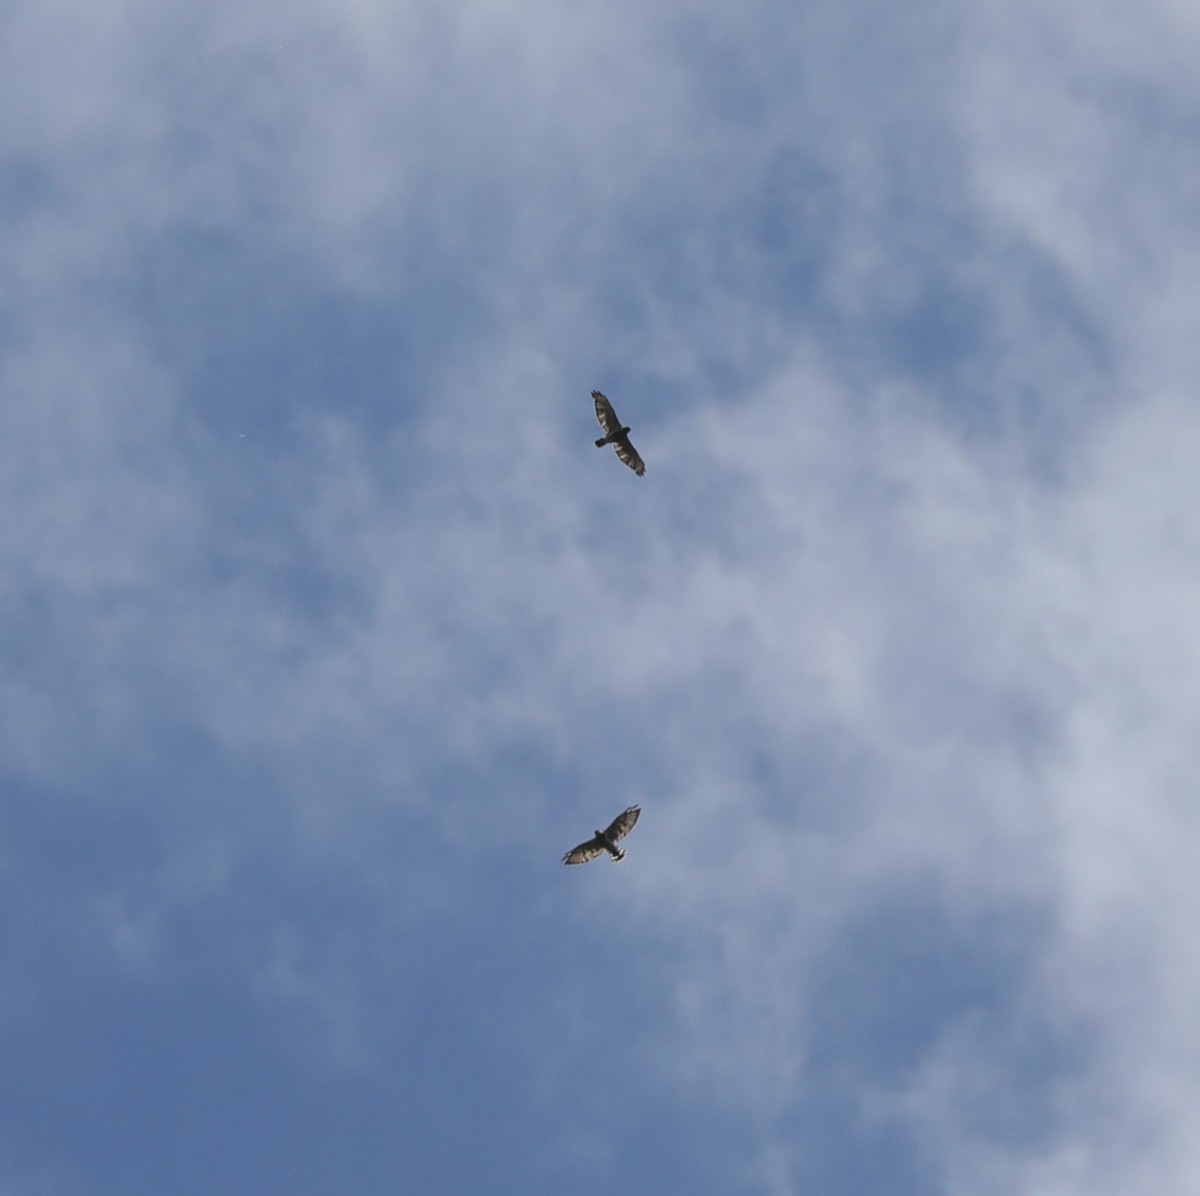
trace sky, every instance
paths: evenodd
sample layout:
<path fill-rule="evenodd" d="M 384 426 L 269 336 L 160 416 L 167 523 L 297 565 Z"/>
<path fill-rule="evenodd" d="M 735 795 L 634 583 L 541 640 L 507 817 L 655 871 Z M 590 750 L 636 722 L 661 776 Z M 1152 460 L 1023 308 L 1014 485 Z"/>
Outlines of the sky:
<path fill-rule="evenodd" d="M 1200 398 L 1200 8 L 1184 0 L 678 2 L 302 0 L 298 3 L 13 0 L 0 15 L 0 613 L 0 1196 L 636 1192 L 720 1196 L 1187 1196 L 1200 1190 L 1200 895 L 1194 865 L 1200 834 Z M 623 863 L 563 869 L 561 854 L 634 802 L 644 810 Z M 639 480 L 596 437 L 590 389 L 608 392 L 648 466 Z"/>

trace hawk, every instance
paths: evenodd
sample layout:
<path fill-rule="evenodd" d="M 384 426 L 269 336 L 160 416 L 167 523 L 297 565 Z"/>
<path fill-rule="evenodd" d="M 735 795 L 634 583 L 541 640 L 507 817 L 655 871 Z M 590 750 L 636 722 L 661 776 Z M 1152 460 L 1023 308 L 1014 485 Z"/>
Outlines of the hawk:
<path fill-rule="evenodd" d="M 605 435 L 595 441 L 596 448 L 602 447 L 606 444 L 612 444 L 619 459 L 640 477 L 646 472 L 644 463 L 629 439 L 630 427 L 622 425 L 609 399 L 600 391 L 594 389 L 591 393 L 594 400 L 596 415 Z"/>
<path fill-rule="evenodd" d="M 564 855 L 562 863 L 570 865 L 583 864 L 589 862 L 605 852 L 609 853 L 614 862 L 624 858 L 625 851 L 616 847 L 616 842 L 626 836 L 637 822 L 640 814 L 640 806 L 634 804 L 618 815 L 604 831 L 597 830 L 592 839 L 580 844 Z"/>

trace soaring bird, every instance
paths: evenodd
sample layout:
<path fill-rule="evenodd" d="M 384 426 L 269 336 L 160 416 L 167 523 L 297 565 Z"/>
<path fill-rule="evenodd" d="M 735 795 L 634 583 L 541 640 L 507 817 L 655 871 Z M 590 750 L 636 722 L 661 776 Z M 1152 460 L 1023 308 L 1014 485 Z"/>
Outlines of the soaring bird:
<path fill-rule="evenodd" d="M 645 464 L 629 440 L 630 427 L 622 425 L 609 399 L 600 391 L 594 389 L 591 393 L 594 400 L 596 415 L 605 435 L 594 442 L 598 448 L 611 443 L 621 461 L 634 471 L 637 476 L 643 476 L 645 472 Z"/>
<path fill-rule="evenodd" d="M 616 847 L 617 842 L 628 834 L 638 820 L 641 806 L 633 805 L 624 810 L 604 831 L 596 830 L 592 839 L 580 844 L 564 855 L 563 864 L 574 865 L 587 863 L 607 851 L 615 863 L 625 857 L 625 851 Z"/>

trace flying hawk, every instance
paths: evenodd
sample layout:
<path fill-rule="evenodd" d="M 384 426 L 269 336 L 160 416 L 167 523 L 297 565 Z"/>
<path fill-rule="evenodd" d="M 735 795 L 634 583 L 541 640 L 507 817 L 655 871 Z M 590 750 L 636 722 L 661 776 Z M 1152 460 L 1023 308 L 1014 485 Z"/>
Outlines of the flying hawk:
<path fill-rule="evenodd" d="M 645 472 L 644 462 L 635 449 L 629 439 L 630 427 L 622 425 L 609 399 L 601 391 L 593 390 L 592 395 L 594 401 L 597 418 L 605 434 L 594 442 L 598 448 L 611 443 L 621 461 L 634 471 L 637 476 L 643 476 Z"/>
<path fill-rule="evenodd" d="M 627 808 L 603 831 L 597 830 L 593 838 L 575 847 L 563 857 L 563 864 L 573 865 L 587 863 L 606 852 L 617 862 L 625 857 L 625 851 L 616 847 L 615 843 L 628 834 L 638 820 L 640 813 L 640 806 L 634 805 Z"/>

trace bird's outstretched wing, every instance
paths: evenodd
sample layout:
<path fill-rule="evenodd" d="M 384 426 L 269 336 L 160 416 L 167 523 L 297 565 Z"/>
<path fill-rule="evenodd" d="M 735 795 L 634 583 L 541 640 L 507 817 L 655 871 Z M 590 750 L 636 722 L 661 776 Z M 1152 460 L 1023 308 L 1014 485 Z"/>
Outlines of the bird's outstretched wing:
<path fill-rule="evenodd" d="M 596 415 L 602 429 L 606 436 L 618 431 L 622 426 L 609 399 L 601 392 L 596 389 L 591 392 L 594 400 Z"/>
<path fill-rule="evenodd" d="M 645 464 L 630 441 L 628 435 L 622 435 L 613 441 L 613 446 L 619 459 L 640 477 L 645 475 Z"/>
<path fill-rule="evenodd" d="M 573 865 L 582 864 L 589 862 L 605 852 L 604 844 L 599 837 L 594 837 L 580 844 L 564 855 L 563 864 Z"/>
<path fill-rule="evenodd" d="M 634 805 L 629 807 L 624 811 L 610 824 L 605 833 L 614 842 L 620 840 L 628 834 L 637 822 L 640 815 L 640 806 Z"/>

